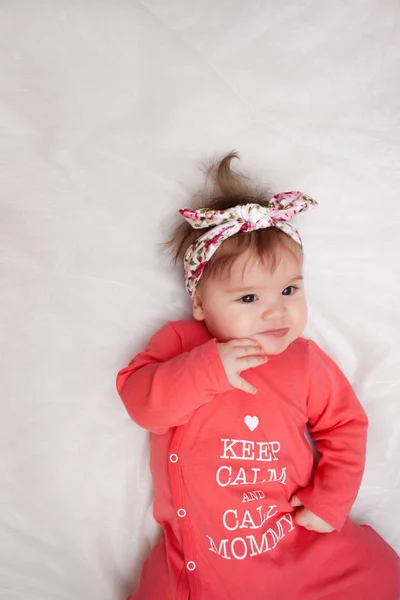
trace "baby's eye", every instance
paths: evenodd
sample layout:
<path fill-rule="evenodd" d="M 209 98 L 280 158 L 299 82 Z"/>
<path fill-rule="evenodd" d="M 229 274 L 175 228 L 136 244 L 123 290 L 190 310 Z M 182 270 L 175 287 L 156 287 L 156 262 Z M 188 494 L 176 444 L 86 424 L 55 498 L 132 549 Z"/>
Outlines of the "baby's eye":
<path fill-rule="evenodd" d="M 241 298 L 240 297 L 240 302 L 247 303 L 251 303 L 256 301 L 257 300 L 257 296 L 254 294 L 249 294 L 247 295 L 246 295 Z"/>
<path fill-rule="evenodd" d="M 295 286 L 289 286 L 282 291 L 282 295 L 292 295 L 298 288 Z"/>

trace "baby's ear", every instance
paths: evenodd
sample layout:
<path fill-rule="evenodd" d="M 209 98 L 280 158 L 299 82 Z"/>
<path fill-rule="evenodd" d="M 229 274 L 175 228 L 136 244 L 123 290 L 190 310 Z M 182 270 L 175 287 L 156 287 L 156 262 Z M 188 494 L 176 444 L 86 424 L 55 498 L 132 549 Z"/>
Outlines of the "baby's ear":
<path fill-rule="evenodd" d="M 198 291 L 196 291 L 193 300 L 193 315 L 194 319 L 199 321 L 203 321 L 205 317 L 204 312 L 203 303 Z"/>

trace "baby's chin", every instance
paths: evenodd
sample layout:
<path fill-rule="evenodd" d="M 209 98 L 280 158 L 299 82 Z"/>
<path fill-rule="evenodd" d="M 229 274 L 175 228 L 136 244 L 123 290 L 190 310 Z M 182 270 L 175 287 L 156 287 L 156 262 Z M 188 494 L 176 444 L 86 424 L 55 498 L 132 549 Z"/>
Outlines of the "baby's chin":
<path fill-rule="evenodd" d="M 295 335 L 289 331 L 287 335 L 280 337 L 273 337 L 263 334 L 249 334 L 247 335 L 235 333 L 236 334 L 230 334 L 226 332 L 210 332 L 217 340 L 220 343 L 225 343 L 237 339 L 246 339 L 253 340 L 258 343 L 264 353 L 268 356 L 272 356 L 282 354 L 294 340 L 300 337 Z"/>
<path fill-rule="evenodd" d="M 279 355 L 283 353 L 287 349 L 291 342 L 290 343 L 282 345 L 280 346 L 282 347 L 269 347 L 264 349 L 266 356 L 270 357 Z"/>
<path fill-rule="evenodd" d="M 258 334 L 253 337 L 259 344 L 267 356 L 271 356 L 278 355 L 284 352 L 289 346 L 289 345 L 298 338 L 289 332 L 286 336 L 280 337 L 273 337 L 266 335 L 262 334 Z"/>

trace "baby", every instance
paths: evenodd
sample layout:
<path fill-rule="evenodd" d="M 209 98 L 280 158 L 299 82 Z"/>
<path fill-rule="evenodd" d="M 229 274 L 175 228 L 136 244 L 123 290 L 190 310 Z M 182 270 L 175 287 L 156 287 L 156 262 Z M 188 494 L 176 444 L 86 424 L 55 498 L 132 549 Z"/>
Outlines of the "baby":
<path fill-rule="evenodd" d="M 365 462 L 367 418 L 350 385 L 338 366 L 312 341 L 301 338 L 308 317 L 302 270 L 303 256 L 301 238 L 291 222 L 294 216 L 317 203 L 301 192 L 289 192 L 272 196 L 250 185 L 249 180 L 231 170 L 232 152 L 210 171 L 216 185 L 204 208 L 180 210 L 183 220 L 169 243 L 176 260 L 183 258 L 186 287 L 193 304 L 193 319 L 167 323 L 151 338 L 145 350 L 117 375 L 117 388 L 129 414 L 135 422 L 151 432 L 151 466 L 155 489 L 154 516 L 163 529 L 160 542 L 154 547 L 143 568 L 140 583 L 130 600 L 378 600 L 400 600 L 399 557 L 372 528 L 354 524 L 348 516 L 359 489 Z M 308 430 L 319 456 L 317 462 L 305 436 Z"/>

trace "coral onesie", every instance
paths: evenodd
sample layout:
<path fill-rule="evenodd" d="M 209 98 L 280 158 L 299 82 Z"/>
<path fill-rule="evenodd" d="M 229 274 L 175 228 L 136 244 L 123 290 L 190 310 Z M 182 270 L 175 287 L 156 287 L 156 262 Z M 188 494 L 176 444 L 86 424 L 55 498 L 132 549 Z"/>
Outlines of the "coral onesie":
<path fill-rule="evenodd" d="M 151 432 L 151 468 L 155 487 L 154 517 L 163 529 L 161 540 L 153 549 L 143 568 L 139 586 L 130 597 L 134 600 L 217 600 L 400 600 L 399 559 L 395 553 L 371 527 L 356 525 L 347 518 L 358 491 L 364 467 L 367 419 L 348 381 L 338 367 L 314 342 L 299 338 L 281 354 L 269 357 L 268 363 L 245 372 L 245 378 L 257 388 L 257 394 L 251 395 L 232 387 L 227 378 L 214 340 L 203 323 L 189 320 L 168 323 L 155 334 L 143 352 L 118 374 L 117 388 L 129 414 L 136 423 Z M 325 535 L 313 532 L 296 525 L 289 500 L 295 492 L 306 507 L 333 526 L 336 531 Z M 318 465 L 305 435 L 307 428 L 319 454 Z"/>

